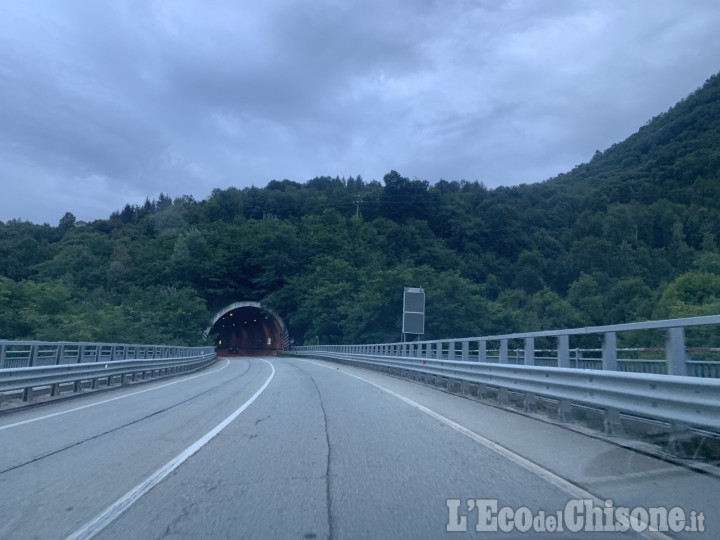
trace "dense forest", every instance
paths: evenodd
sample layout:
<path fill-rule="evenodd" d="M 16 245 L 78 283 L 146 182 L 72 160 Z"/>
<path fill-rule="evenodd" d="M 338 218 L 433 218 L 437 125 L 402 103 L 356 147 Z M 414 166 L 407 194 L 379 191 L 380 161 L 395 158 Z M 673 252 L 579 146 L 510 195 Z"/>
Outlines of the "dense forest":
<path fill-rule="evenodd" d="M 434 184 L 390 171 L 381 182 L 352 178 L 317 177 L 304 183 L 272 180 L 266 187 L 216 189 L 204 200 L 163 195 L 140 206 L 128 205 L 108 218 L 85 224 L 68 212 L 55 227 L 16 220 L 0 224 L 0 338 L 197 344 L 213 313 L 237 300 L 257 300 L 282 315 L 297 343 L 352 343 L 400 340 L 403 286 L 422 287 L 426 290 L 426 338 L 449 338 L 720 313 L 720 76 L 716 75 L 670 110 L 654 118 L 626 140 L 616 144 L 567 173 L 541 183 L 491 189 L 478 182 L 442 180 Z"/>

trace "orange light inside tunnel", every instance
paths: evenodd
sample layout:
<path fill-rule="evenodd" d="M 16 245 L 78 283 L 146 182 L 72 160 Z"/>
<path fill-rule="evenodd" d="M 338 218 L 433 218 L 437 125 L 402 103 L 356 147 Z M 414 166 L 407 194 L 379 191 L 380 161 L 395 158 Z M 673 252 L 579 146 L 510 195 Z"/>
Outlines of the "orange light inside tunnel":
<path fill-rule="evenodd" d="M 274 317 L 270 315 L 261 308 L 253 306 L 247 306 L 235 309 L 222 315 L 215 323 L 209 333 L 215 335 L 219 350 L 226 354 L 257 354 L 257 351 L 273 351 L 282 349 L 284 341 L 283 325 Z M 225 324 L 221 321 L 227 317 L 233 317 L 229 324 Z"/>

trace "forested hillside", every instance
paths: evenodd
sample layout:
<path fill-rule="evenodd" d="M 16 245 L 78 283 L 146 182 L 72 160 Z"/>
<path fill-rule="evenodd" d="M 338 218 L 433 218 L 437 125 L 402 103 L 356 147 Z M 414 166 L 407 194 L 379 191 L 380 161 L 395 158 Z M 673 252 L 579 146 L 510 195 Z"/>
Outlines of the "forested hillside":
<path fill-rule="evenodd" d="M 0 224 L 0 339 L 87 340 L 197 344 L 213 312 L 238 300 L 257 300 L 283 316 L 297 342 L 347 343 L 399 340 L 403 286 L 423 286 L 426 292 L 426 338 L 454 337 L 626 322 L 637 320 L 720 313 L 720 81 L 718 75 L 667 112 L 652 119 L 628 139 L 594 155 L 588 163 L 542 183 L 490 190 L 480 183 L 440 181 L 433 185 L 390 171 L 381 182 L 354 178 L 317 177 L 307 182 L 271 181 L 265 188 L 217 189 L 205 200 L 163 195 L 91 223 L 77 222 L 69 211 L 56 227 L 17 221 Z"/>

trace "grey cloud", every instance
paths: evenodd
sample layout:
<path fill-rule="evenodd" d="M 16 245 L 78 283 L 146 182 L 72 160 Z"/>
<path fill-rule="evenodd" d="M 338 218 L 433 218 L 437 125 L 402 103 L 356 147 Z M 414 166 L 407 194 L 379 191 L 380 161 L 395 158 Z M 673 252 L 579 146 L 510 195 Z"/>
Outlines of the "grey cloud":
<path fill-rule="evenodd" d="M 529 1 L 496 2 L 373 0 L 363 2 L 278 0 L 251 6 L 227 0 L 214 2 L 39 1 L 29 0 L 0 7 L 0 176 L 5 192 L 0 204 L 0 221 L 16 217 L 55 223 L 66 210 L 84 214 L 82 219 L 100 218 L 130 202 L 139 202 L 160 192 L 204 198 L 216 187 L 262 185 L 274 177 L 303 181 L 315 175 L 362 175 L 366 180 L 379 179 L 392 168 L 416 178 L 484 180 L 489 186 L 539 181 L 569 169 L 625 137 L 698 86 L 717 69 L 720 45 L 715 35 L 720 13 L 714 1 L 698 0 L 691 10 L 673 0 L 592 3 Z"/>

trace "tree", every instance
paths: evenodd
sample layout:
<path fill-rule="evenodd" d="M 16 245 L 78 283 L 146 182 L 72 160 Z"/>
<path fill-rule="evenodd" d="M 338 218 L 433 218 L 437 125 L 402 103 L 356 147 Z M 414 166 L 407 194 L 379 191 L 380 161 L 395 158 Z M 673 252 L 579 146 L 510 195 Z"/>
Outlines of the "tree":
<path fill-rule="evenodd" d="M 674 318 L 707 315 L 715 315 L 720 313 L 720 275 L 701 272 L 688 272 L 679 277 L 666 287 L 657 304 L 654 315 L 661 318 Z"/>
<path fill-rule="evenodd" d="M 402 222 L 412 218 L 419 219 L 427 219 L 430 214 L 430 198 L 428 192 L 429 183 L 427 181 L 409 180 L 393 170 L 384 176 L 385 184 L 381 201 L 384 216 L 396 222 Z"/>
<path fill-rule="evenodd" d="M 205 262 L 207 255 L 207 243 L 202 233 L 195 227 L 191 227 L 186 231 L 179 234 L 175 242 L 172 255 L 170 259 L 170 264 L 171 274 L 178 283 L 191 284 L 197 283 L 203 277 L 205 266 Z"/>
<path fill-rule="evenodd" d="M 689 272 L 679 277 L 666 287 L 655 309 L 654 316 L 658 318 L 677 318 L 708 315 L 716 315 L 720 313 L 720 275 L 701 272 Z M 688 346 L 715 347 L 720 346 L 720 330 L 716 327 L 699 327 L 686 330 L 686 341 Z"/>
<path fill-rule="evenodd" d="M 67 211 L 59 221 L 58 230 L 63 233 L 75 227 L 76 219 L 74 215 Z"/>

